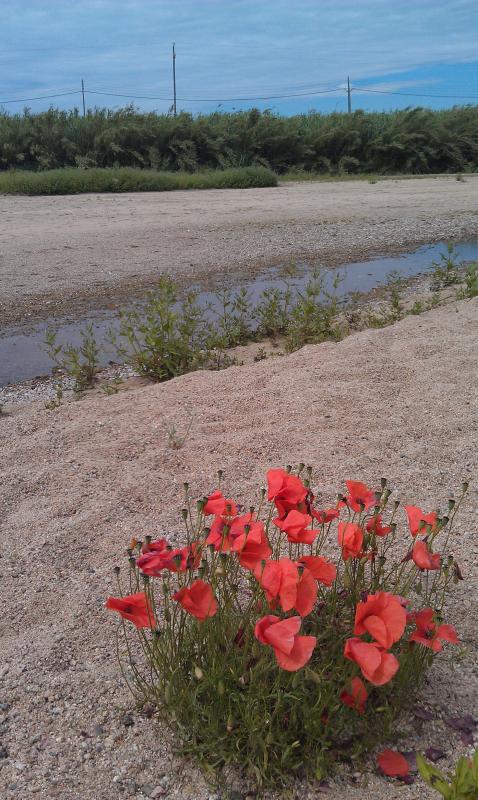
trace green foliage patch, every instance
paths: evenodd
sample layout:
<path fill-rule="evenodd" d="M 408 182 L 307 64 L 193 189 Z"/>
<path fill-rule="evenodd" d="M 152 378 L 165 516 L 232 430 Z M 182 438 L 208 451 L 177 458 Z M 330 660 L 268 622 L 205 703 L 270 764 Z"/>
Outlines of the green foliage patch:
<path fill-rule="evenodd" d="M 101 168 L 87 169 L 69 168 L 35 172 L 23 170 L 12 170 L 0 174 L 0 193 L 32 195 L 61 195 L 94 192 L 108 193 L 162 191 L 169 191 L 185 189 L 211 189 L 268 187 L 277 185 L 277 176 L 266 168 L 258 167 L 205 171 L 192 174 L 183 172 L 169 173 L 126 167 L 122 168 Z"/>

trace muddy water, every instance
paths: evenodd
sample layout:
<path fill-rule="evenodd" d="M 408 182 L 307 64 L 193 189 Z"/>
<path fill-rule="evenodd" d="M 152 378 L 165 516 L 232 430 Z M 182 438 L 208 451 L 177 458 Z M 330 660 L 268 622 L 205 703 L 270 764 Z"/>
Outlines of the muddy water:
<path fill-rule="evenodd" d="M 53 318 L 25 331 L 19 328 L 4 329 L 0 334 L 0 386 L 19 382 L 48 374 L 54 365 L 45 350 L 44 342 L 46 328 L 57 333 L 57 344 L 68 343 L 78 346 L 81 340 L 80 333 L 86 324 L 91 323 L 97 341 L 101 343 L 101 363 L 105 365 L 115 358 L 115 352 L 106 339 L 109 330 L 118 326 L 117 313 L 107 309 L 93 312 L 82 320 L 73 322 L 65 318 Z M 413 252 L 392 257 L 378 257 L 368 261 L 351 263 L 335 269 L 329 269 L 324 272 L 325 288 L 331 290 L 338 274 L 341 280 L 337 290 L 338 296 L 344 299 L 352 292 L 368 292 L 386 283 L 388 274 L 395 272 L 402 278 L 410 278 L 433 270 L 433 261 L 439 261 L 441 254 L 446 253 L 446 242 L 423 246 Z M 265 289 L 272 287 L 285 287 L 280 266 L 265 271 L 251 282 L 241 281 L 236 288 L 247 287 L 249 297 L 254 304 Z M 459 261 L 478 261 L 478 241 L 458 242 L 455 246 Z M 213 292 L 199 291 L 198 298 L 202 306 L 209 308 L 212 315 L 218 306 L 217 297 Z M 292 285 L 299 289 L 304 286 L 310 276 L 310 265 L 299 264 L 299 275 L 292 280 Z"/>

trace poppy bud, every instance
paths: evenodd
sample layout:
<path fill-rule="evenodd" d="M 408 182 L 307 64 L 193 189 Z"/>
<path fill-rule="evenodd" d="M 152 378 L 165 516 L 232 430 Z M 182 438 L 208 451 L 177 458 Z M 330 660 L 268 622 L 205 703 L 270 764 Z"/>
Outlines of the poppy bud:
<path fill-rule="evenodd" d="M 223 696 L 225 693 L 225 689 L 224 682 L 221 680 L 219 680 L 217 687 L 217 691 L 219 696 Z"/>
<path fill-rule="evenodd" d="M 226 729 L 228 733 L 231 733 L 233 729 L 233 721 L 231 716 L 229 716 L 227 722 Z"/>
<path fill-rule="evenodd" d="M 207 501 L 207 498 L 200 500 L 197 501 L 196 506 L 198 513 L 200 514 L 202 513 Z"/>
<path fill-rule="evenodd" d="M 135 559 L 132 555 L 129 559 L 130 566 L 133 568 L 135 567 Z"/>
<path fill-rule="evenodd" d="M 217 472 L 218 477 L 219 481 L 222 479 L 224 473 L 222 469 L 219 469 Z"/>
<path fill-rule="evenodd" d="M 448 510 L 451 511 L 454 509 L 455 505 L 455 500 L 452 498 L 451 497 L 448 501 Z"/>
<path fill-rule="evenodd" d="M 119 566 L 115 566 L 114 569 L 115 574 L 117 574 L 117 576 L 120 572 L 120 568 Z"/>
<path fill-rule="evenodd" d="M 286 471 L 289 475 L 292 470 L 292 466 L 291 465 L 287 465 L 286 467 Z"/>
<path fill-rule="evenodd" d="M 458 580 L 463 580 L 463 575 L 460 567 L 458 563 L 456 562 L 454 562 L 454 572 L 457 579 Z"/>
<path fill-rule="evenodd" d="M 189 488 L 189 484 L 188 482 L 184 482 L 183 485 L 184 490 L 187 495 Z"/>
<path fill-rule="evenodd" d="M 251 515 L 251 516 L 253 515 L 255 510 L 254 506 L 250 506 L 249 511 L 249 512 Z"/>
<path fill-rule="evenodd" d="M 188 517 L 188 510 L 185 508 L 183 508 L 181 512 L 182 517 L 184 521 L 186 521 Z"/>
<path fill-rule="evenodd" d="M 181 566 L 182 561 L 182 557 L 181 554 L 178 554 L 174 556 L 172 560 L 175 566 L 175 567 L 179 569 Z"/>
<path fill-rule="evenodd" d="M 312 475 L 312 473 L 313 469 L 312 466 L 308 465 L 306 469 L 307 475 L 308 473 L 309 479 Z"/>
<path fill-rule="evenodd" d="M 448 516 L 444 516 L 441 521 L 441 527 L 445 527 L 448 523 L 449 522 L 449 518 Z"/>
<path fill-rule="evenodd" d="M 400 500 L 395 500 L 394 503 L 394 509 L 397 510 L 400 504 Z"/>
<path fill-rule="evenodd" d="M 387 502 L 391 494 L 391 490 L 387 489 L 384 493 L 384 502 Z"/>
<path fill-rule="evenodd" d="M 380 482 L 382 490 L 385 489 L 385 488 L 387 484 L 387 479 L 383 477 L 382 477 Z"/>
<path fill-rule="evenodd" d="M 153 538 L 149 535 L 146 535 L 145 540 L 146 544 L 149 545 L 151 543 L 152 539 Z"/>
<path fill-rule="evenodd" d="M 265 498 L 266 490 L 263 486 L 260 491 L 261 499 Z"/>
<path fill-rule="evenodd" d="M 469 486 L 469 483 L 466 481 L 465 480 L 462 484 L 462 491 L 464 495 L 468 490 Z"/>
<path fill-rule="evenodd" d="M 299 465 L 298 470 L 298 476 L 301 473 L 305 466 L 305 465 L 302 461 Z"/>
<path fill-rule="evenodd" d="M 202 680 L 204 676 L 204 674 L 200 667 L 196 666 L 194 668 L 194 674 L 197 680 Z"/>

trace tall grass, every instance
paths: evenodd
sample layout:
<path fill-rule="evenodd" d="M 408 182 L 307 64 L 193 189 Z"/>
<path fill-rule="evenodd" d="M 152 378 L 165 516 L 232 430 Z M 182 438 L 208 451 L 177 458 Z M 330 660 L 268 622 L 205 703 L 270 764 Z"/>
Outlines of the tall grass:
<path fill-rule="evenodd" d="M 266 187 L 277 185 L 277 176 L 268 169 L 261 167 L 247 167 L 238 169 L 212 170 L 193 173 L 179 172 L 175 173 L 161 172 L 131 168 L 79 169 L 72 168 L 51 170 L 41 172 L 17 171 L 0 172 L 0 193 L 32 195 L 61 195 L 94 192 L 127 192 L 168 191 L 186 189 L 212 189 Z"/>
<path fill-rule="evenodd" d="M 0 111 L 0 171 L 9 169 L 48 170 L 64 167 L 96 168 L 115 167 L 133 167 L 171 172 L 195 172 L 201 169 L 224 169 L 251 166 L 265 166 L 280 174 L 293 170 L 323 174 L 421 174 L 476 171 L 478 167 L 478 105 L 436 111 L 420 108 L 409 108 L 400 111 L 344 114 L 340 113 L 322 114 L 315 112 L 287 117 L 257 110 L 192 116 L 184 112 L 175 117 L 153 113 L 141 113 L 132 107 L 111 111 L 104 109 L 90 110 L 84 118 L 78 111 L 63 111 L 52 109 L 33 115 L 28 109 L 22 114 L 11 115 Z"/>

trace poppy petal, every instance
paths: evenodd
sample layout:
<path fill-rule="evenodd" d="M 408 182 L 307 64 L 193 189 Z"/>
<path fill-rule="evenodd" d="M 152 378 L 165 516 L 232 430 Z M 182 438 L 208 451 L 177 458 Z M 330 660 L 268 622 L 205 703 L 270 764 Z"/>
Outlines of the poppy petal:
<path fill-rule="evenodd" d="M 386 749 L 378 755 L 377 761 L 383 773 L 390 777 L 406 777 L 409 773 L 409 766 L 407 761 L 401 753 Z"/>

